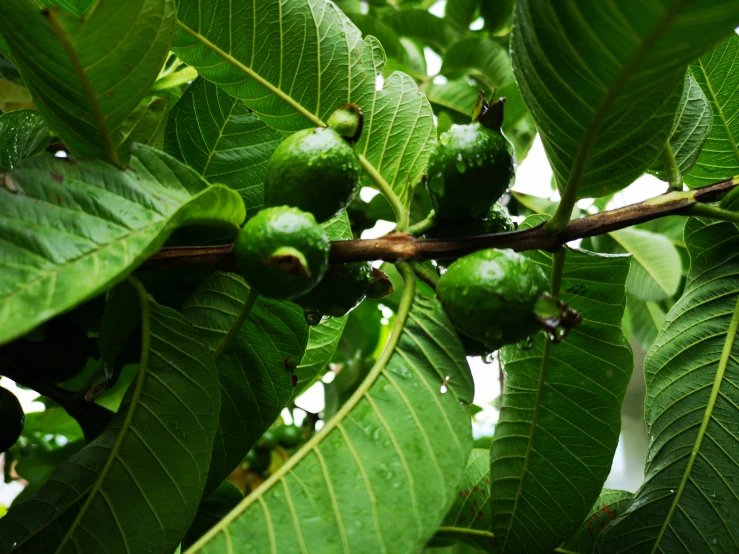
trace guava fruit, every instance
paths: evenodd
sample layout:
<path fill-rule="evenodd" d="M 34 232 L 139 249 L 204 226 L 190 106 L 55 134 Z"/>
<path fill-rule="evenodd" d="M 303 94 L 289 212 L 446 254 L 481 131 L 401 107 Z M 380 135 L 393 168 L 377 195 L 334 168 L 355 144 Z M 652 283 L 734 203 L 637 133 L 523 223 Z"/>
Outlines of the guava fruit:
<path fill-rule="evenodd" d="M 285 425 L 279 428 L 279 441 L 280 445 L 286 448 L 292 448 L 304 441 L 304 438 L 300 428 L 294 425 Z"/>
<path fill-rule="evenodd" d="M 294 302 L 303 307 L 308 323 L 314 325 L 319 323 L 324 316 L 335 317 L 340 317 L 347 314 L 362 302 L 368 294 L 374 282 L 373 267 L 367 262 L 357 262 L 330 266 L 320 283 L 305 295 L 294 299 Z"/>
<path fill-rule="evenodd" d="M 76 377 L 84 368 L 89 357 L 93 352 L 94 343 L 82 329 L 73 322 L 62 317 L 47 322 L 40 330 L 43 337 L 40 341 L 27 338 L 20 338 L 0 348 L 0 374 L 6 374 L 12 378 L 17 375 L 36 381 L 47 383 L 61 383 Z"/>
<path fill-rule="evenodd" d="M 23 410 L 16 396 L 10 391 L 4 388 L 0 388 L 0 452 L 5 452 L 9 449 L 16 443 L 22 432 L 24 426 L 25 418 Z"/>
<path fill-rule="evenodd" d="M 495 202 L 489 210 L 485 217 L 463 221 L 457 221 L 439 220 L 435 226 L 425 234 L 429 238 L 453 238 L 501 233 L 513 231 L 515 228 L 514 224 L 506 208 Z"/>
<path fill-rule="evenodd" d="M 481 342 L 492 351 L 504 345 L 517 342 L 536 332 L 541 326 L 534 309 L 540 297 L 549 292 L 549 282 L 543 270 L 530 259 L 510 250 L 487 249 L 476 252 L 456 260 L 438 280 L 436 292 L 450 319 L 457 329 L 469 337 Z"/>
<path fill-rule="evenodd" d="M 266 206 L 291 206 L 312 213 L 318 222 L 323 222 L 335 216 L 350 203 L 359 188 L 360 168 L 359 162 L 353 148 L 348 141 L 331 128 L 318 127 L 299 131 L 288 137 L 277 147 L 268 163 L 264 184 L 264 200 Z"/>
<path fill-rule="evenodd" d="M 237 264 L 244 279 L 262 295 L 278 299 L 293 299 L 310 291 L 321 279 L 328 268 L 329 240 L 323 229 L 317 224 L 313 215 L 291 207 L 282 206 L 264 209 L 247 222 L 239 234 L 233 248 Z"/>
<path fill-rule="evenodd" d="M 490 107 L 482 96 L 476 106 L 473 124 L 455 125 L 447 132 L 441 134 L 437 145 L 431 154 L 425 180 L 432 204 L 438 218 L 453 221 L 464 221 L 485 217 L 493 203 L 501 197 L 512 183 L 515 173 L 515 164 L 512 146 L 503 135 L 500 128 L 503 118 L 503 98 Z"/>

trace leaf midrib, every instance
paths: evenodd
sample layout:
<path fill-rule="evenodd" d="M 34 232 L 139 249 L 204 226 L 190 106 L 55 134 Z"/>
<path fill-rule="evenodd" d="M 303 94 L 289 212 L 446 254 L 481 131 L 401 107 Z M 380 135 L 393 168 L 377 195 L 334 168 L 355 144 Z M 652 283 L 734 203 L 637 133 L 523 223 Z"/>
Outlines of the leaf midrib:
<path fill-rule="evenodd" d="M 739 149 L 734 138 L 721 106 L 711 84 L 711 80 L 703 64 L 702 58 L 698 62 L 705 79 L 706 85 L 713 101 L 713 104 L 716 108 L 718 115 L 727 134 L 728 139 L 738 163 L 739 161 Z"/>

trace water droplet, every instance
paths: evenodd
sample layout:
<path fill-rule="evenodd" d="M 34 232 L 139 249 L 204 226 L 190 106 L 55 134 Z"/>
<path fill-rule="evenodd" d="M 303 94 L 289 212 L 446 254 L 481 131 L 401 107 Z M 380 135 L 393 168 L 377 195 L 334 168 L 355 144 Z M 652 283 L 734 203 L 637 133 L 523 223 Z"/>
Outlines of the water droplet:
<path fill-rule="evenodd" d="M 340 35 L 343 39 L 346 35 L 345 32 L 342 31 L 340 34 Z"/>
<path fill-rule="evenodd" d="M 448 392 L 448 388 L 446 384 L 447 383 L 445 383 L 441 385 L 440 389 L 440 393 L 443 394 L 447 393 Z"/>

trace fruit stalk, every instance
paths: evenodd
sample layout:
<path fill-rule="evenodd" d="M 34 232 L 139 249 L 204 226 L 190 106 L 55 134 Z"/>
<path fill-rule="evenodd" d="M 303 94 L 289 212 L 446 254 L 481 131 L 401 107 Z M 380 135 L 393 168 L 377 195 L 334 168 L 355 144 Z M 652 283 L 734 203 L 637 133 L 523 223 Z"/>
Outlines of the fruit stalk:
<path fill-rule="evenodd" d="M 331 242 L 330 263 L 382 260 L 393 262 L 406 260 L 423 260 L 462 256 L 486 248 L 510 248 L 517 251 L 536 250 L 556 251 L 562 244 L 581 238 L 596 236 L 670 215 L 698 215 L 695 210 L 704 210 L 700 205 L 717 201 L 739 185 L 739 176 L 701 188 L 683 192 L 669 192 L 648 200 L 616 209 L 569 221 L 561 233 L 554 236 L 541 226 L 508 233 L 449 239 L 418 239 L 403 233 L 395 233 L 376 239 L 337 241 Z M 231 271 L 237 271 L 235 260 L 230 246 L 199 248 L 166 248 L 153 255 L 143 267 L 166 269 L 204 268 Z M 714 209 L 709 217 L 721 219 Z"/>

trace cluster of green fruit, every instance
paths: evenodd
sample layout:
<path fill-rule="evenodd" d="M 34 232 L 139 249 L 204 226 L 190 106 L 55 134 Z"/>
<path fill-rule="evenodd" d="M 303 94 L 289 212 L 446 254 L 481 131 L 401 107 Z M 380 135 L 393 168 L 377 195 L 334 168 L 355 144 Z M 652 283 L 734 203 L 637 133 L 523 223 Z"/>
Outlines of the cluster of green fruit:
<path fill-rule="evenodd" d="M 239 269 L 251 287 L 261 294 L 273 298 L 291 300 L 303 307 L 308 323 L 317 324 L 325 317 L 340 317 L 352 310 L 367 297 L 380 298 L 392 291 L 386 275 L 365 262 L 329 266 L 329 238 L 320 224 L 339 214 L 352 200 L 358 191 L 360 179 L 360 165 L 353 146 L 362 133 L 363 114 L 355 104 L 348 104 L 335 111 L 326 126 L 308 129 L 292 134 L 273 153 L 267 168 L 264 194 L 265 208 L 246 223 L 233 246 Z"/>
<path fill-rule="evenodd" d="M 242 468 L 252 471 L 261 475 L 265 473 L 272 463 L 272 455 L 275 450 L 279 448 L 288 451 L 295 449 L 302 445 L 310 437 L 310 430 L 293 425 L 286 425 L 278 423 L 274 425 L 264 433 L 258 442 L 247 454 L 241 464 Z"/>

